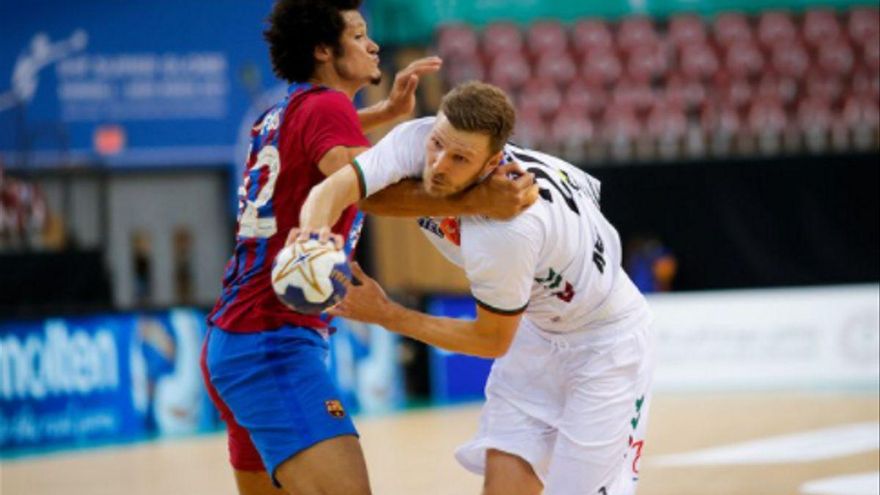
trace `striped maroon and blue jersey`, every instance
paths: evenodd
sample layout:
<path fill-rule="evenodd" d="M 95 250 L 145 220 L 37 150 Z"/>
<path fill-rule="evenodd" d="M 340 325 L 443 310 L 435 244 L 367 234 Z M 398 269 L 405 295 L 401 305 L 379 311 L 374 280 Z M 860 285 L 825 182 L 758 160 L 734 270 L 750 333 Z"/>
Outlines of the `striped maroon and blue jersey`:
<path fill-rule="evenodd" d="M 317 164 L 332 147 L 368 147 L 369 142 L 363 134 L 354 106 L 345 94 L 328 88 L 293 83 L 284 99 L 264 113 L 256 122 L 252 129 L 246 169 L 238 192 L 239 202 L 236 241 L 234 252 L 226 267 L 223 279 L 223 291 L 207 320 L 212 324 L 230 332 L 255 332 L 274 329 L 284 325 L 304 326 L 319 329 L 327 328 L 328 318 L 294 312 L 279 301 L 271 285 L 271 268 L 273 259 L 284 244 L 290 229 L 299 225 L 299 214 L 310 190 L 325 178 Z M 350 256 L 358 239 L 363 217 L 355 207 L 348 207 L 332 230 L 346 239 L 346 251 Z"/>

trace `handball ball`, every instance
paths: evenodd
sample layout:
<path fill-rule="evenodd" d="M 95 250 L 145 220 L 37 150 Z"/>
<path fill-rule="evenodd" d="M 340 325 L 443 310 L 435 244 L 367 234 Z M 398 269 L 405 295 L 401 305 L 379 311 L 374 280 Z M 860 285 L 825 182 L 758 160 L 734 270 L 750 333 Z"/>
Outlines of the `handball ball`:
<path fill-rule="evenodd" d="M 274 290 L 282 302 L 295 311 L 306 314 L 318 314 L 342 300 L 346 294 L 345 281 L 352 279 L 345 252 L 337 249 L 331 242 L 323 244 L 313 238 L 303 242 L 296 242 L 283 248 L 276 256 L 272 266 L 271 279 Z"/>

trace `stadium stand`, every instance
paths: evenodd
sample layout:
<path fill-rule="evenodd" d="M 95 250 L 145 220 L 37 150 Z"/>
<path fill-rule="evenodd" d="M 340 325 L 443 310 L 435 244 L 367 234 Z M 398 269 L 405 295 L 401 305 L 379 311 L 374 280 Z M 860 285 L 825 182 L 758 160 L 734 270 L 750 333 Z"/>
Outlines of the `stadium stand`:
<path fill-rule="evenodd" d="M 880 15 L 876 7 L 855 7 L 840 13 L 821 7 L 798 13 L 772 9 L 752 16 L 737 12 L 722 13 L 711 19 L 681 13 L 664 20 L 632 15 L 614 23 L 598 19 L 580 19 L 567 26 L 554 20 L 539 20 L 523 27 L 510 22 L 491 22 L 481 31 L 461 23 L 441 26 L 436 39 L 438 52 L 447 59 L 444 77 L 448 86 L 470 79 L 485 79 L 509 91 L 517 105 L 521 121 L 515 138 L 526 144 L 556 150 L 574 160 L 591 148 L 593 161 L 664 160 L 699 157 L 708 152 L 718 157 L 877 149 L 880 112 Z M 641 142 L 641 151 L 629 149 Z"/>

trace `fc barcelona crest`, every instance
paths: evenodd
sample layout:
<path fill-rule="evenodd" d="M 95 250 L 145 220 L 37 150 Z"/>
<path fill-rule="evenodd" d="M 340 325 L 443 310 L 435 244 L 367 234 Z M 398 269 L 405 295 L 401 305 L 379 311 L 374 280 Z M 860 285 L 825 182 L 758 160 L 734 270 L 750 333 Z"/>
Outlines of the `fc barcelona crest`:
<path fill-rule="evenodd" d="M 346 415 L 343 407 L 340 401 L 335 399 L 325 401 L 326 408 L 328 413 L 332 416 L 338 418 L 342 418 Z"/>

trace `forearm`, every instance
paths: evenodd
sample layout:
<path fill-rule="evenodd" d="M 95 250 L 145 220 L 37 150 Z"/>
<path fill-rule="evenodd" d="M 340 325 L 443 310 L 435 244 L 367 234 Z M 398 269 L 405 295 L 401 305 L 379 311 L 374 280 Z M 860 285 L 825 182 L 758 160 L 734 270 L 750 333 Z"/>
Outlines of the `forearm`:
<path fill-rule="evenodd" d="M 394 184 L 363 199 L 359 203 L 359 208 L 368 213 L 381 216 L 404 217 L 468 215 L 478 214 L 477 206 L 468 194 L 458 194 L 448 197 L 434 197 L 427 194 L 424 189 L 420 180 L 408 179 Z"/>
<path fill-rule="evenodd" d="M 359 195 L 356 176 L 353 168 L 349 166 L 338 171 L 311 189 L 307 198 L 300 211 L 300 222 L 299 227 L 303 229 L 316 229 L 333 226 L 337 221 L 345 208 L 356 201 Z"/>
<path fill-rule="evenodd" d="M 502 341 L 503 340 L 498 332 L 481 330 L 475 321 L 432 316 L 406 308 L 390 300 L 387 310 L 383 312 L 386 316 L 378 323 L 391 331 L 449 351 L 488 358 L 495 358 L 503 354 L 502 348 L 506 347 Z"/>
<path fill-rule="evenodd" d="M 372 129 L 383 124 L 393 121 L 396 117 L 388 108 L 387 100 L 383 100 L 373 105 L 358 110 L 358 117 L 362 128 L 364 132 L 368 132 Z"/>

